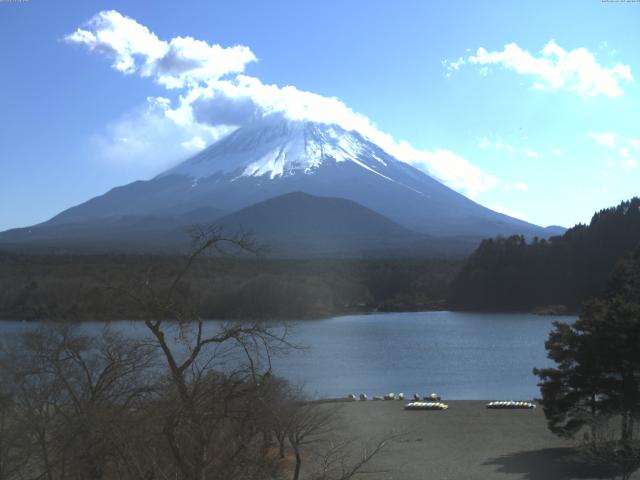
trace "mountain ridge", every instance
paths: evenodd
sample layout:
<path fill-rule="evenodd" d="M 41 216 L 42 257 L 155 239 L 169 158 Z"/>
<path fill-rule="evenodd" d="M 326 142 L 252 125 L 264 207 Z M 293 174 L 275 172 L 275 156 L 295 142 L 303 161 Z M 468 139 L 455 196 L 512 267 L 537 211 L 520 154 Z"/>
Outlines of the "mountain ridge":
<path fill-rule="evenodd" d="M 132 216 L 115 216 L 77 223 L 59 223 L 51 225 L 40 225 L 11 230 L 0 234 L 0 248 L 14 250 L 19 247 L 23 250 L 96 253 L 107 251 L 123 251 L 131 253 L 169 253 L 188 250 L 190 243 L 190 230 L 197 225 L 216 225 L 230 235 L 247 236 L 258 248 L 267 250 L 270 256 L 281 258 L 395 258 L 459 257 L 470 253 L 481 239 L 460 237 L 442 239 L 410 231 L 381 215 L 354 202 L 339 198 L 319 197 L 300 192 L 292 192 L 257 203 L 227 215 L 221 215 L 219 210 L 202 208 L 174 217 Z"/>
<path fill-rule="evenodd" d="M 187 217 L 200 210 L 214 209 L 217 213 L 206 220 L 223 217 L 264 201 L 295 192 L 302 192 L 317 197 L 342 199 L 356 203 L 405 229 L 396 231 L 396 236 L 412 237 L 406 231 L 425 236 L 445 238 L 480 238 L 520 234 L 530 237 L 546 237 L 558 233 L 556 228 L 549 230 L 485 208 L 444 185 L 423 172 L 395 158 L 356 131 L 347 131 L 338 126 L 310 122 L 268 121 L 240 128 L 187 160 L 147 181 L 137 181 L 118 187 L 71 208 L 36 226 L 0 234 L 0 243 L 8 238 L 37 244 L 39 236 L 44 239 L 55 230 L 62 239 L 65 229 L 77 237 L 91 237 L 91 233 L 81 234 L 83 229 L 95 229 L 104 219 L 125 218 L 130 220 L 112 223 L 114 229 L 121 228 L 123 237 L 133 218 L 154 218 L 159 232 L 162 219 L 166 219 L 165 232 L 173 232 L 176 225 L 184 225 L 183 217 Z"/>

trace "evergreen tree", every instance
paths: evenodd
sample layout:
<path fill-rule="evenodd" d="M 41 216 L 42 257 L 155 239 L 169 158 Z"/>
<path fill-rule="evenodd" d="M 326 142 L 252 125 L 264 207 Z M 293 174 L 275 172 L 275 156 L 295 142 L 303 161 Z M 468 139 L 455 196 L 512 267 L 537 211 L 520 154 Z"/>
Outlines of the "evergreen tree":
<path fill-rule="evenodd" d="M 573 437 L 584 427 L 590 428 L 592 441 L 597 438 L 599 427 L 614 418 L 620 419 L 619 440 L 626 443 L 634 440 L 637 422 L 640 417 L 640 248 L 635 253 L 621 261 L 611 279 L 609 292 L 603 300 L 590 302 L 585 305 L 578 320 L 573 325 L 557 322 L 545 345 L 550 359 L 557 363 L 556 368 L 534 369 L 534 373 L 540 377 L 543 408 L 551 431 L 561 436 Z"/>

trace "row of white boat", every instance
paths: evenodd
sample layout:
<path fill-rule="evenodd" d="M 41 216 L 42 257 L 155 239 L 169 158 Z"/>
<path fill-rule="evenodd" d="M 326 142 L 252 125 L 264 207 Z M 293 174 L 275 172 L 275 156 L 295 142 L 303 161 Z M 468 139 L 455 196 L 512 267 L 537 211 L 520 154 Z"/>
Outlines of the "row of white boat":
<path fill-rule="evenodd" d="M 382 396 L 373 396 L 372 399 L 374 401 L 405 400 L 405 393 L 400 393 L 396 395 L 395 393 L 389 393 Z M 415 393 L 413 396 L 414 401 L 429 401 L 433 402 L 441 400 L 441 397 L 435 393 L 432 393 L 423 397 Z M 350 401 L 355 401 L 359 399 L 361 401 L 367 401 L 368 397 L 365 393 L 361 393 L 358 398 L 355 394 L 349 394 L 346 398 Z"/>
<path fill-rule="evenodd" d="M 413 401 L 406 404 L 405 407 L 406 410 L 445 410 L 450 407 L 446 404 L 441 402 L 440 396 L 435 393 L 422 397 L 417 394 L 413 394 Z M 492 401 L 486 404 L 486 409 L 533 409 L 537 407 L 533 402 L 508 400 L 509 401 Z M 373 396 L 371 400 L 378 401 L 406 400 L 404 393 L 394 394 L 396 393 L 389 393 L 382 396 Z M 348 401 L 355 401 L 359 399 L 361 401 L 368 401 L 368 396 L 362 392 L 358 398 L 354 393 L 347 396 Z"/>
<path fill-rule="evenodd" d="M 533 402 L 520 401 L 511 401 L 493 401 L 486 404 L 486 408 L 491 409 L 533 409 L 537 407 Z M 445 410 L 449 408 L 448 405 L 441 402 L 426 402 L 414 401 L 405 405 L 405 410 Z"/>
<path fill-rule="evenodd" d="M 534 403 L 525 401 L 516 401 L 510 400 L 508 401 L 495 401 L 489 402 L 486 406 L 486 408 L 493 409 L 533 409 L 537 407 Z"/>
<path fill-rule="evenodd" d="M 405 405 L 405 410 L 445 410 L 449 408 L 448 405 L 441 402 L 410 402 Z"/>

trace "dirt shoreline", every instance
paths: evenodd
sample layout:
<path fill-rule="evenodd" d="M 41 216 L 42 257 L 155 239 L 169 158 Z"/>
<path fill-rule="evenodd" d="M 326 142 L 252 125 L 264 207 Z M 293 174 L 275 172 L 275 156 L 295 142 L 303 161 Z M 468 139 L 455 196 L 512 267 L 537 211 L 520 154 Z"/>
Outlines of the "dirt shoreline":
<path fill-rule="evenodd" d="M 577 443 L 555 437 L 547 428 L 545 418 L 541 408 L 530 410 L 491 410 L 485 408 L 486 401 L 445 401 L 450 409 L 443 411 L 405 411 L 403 401 L 359 401 L 326 407 L 338 409 L 337 420 L 342 434 L 357 441 L 370 444 L 380 438 L 393 434 L 401 435 L 388 444 L 384 451 L 368 465 L 367 470 L 375 473 L 368 475 L 367 479 L 440 480 L 461 480 L 465 479 L 490 480 L 524 479 L 529 480 L 557 480 L 606 478 L 596 466 L 589 464 L 576 448 Z"/>

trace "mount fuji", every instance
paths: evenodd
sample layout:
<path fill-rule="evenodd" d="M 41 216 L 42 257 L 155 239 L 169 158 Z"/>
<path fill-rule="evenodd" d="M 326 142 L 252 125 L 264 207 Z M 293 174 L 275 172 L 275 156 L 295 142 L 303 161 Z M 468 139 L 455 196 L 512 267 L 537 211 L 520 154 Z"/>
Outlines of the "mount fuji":
<path fill-rule="evenodd" d="M 367 254 L 375 244 L 385 244 L 387 253 L 410 248 L 429 255 L 437 245 L 458 245 L 458 250 L 470 250 L 478 239 L 492 236 L 518 234 L 543 237 L 563 232 L 557 227 L 546 229 L 487 209 L 444 185 L 421 171 L 397 159 L 356 131 L 347 131 L 339 126 L 303 121 L 266 119 L 241 127 L 194 156 L 148 181 L 138 181 L 119 187 L 62 212 L 46 222 L 35 226 L 0 233 L 0 246 L 94 249 L 172 249 L 185 243 L 185 229 L 191 224 L 216 222 L 228 228 L 242 227 L 276 243 L 290 245 L 284 254 L 301 255 L 287 238 L 314 239 L 316 254 L 340 254 L 341 239 L 350 245 L 348 255 Z M 322 252 L 322 244 L 331 244 L 331 252 Z"/>

